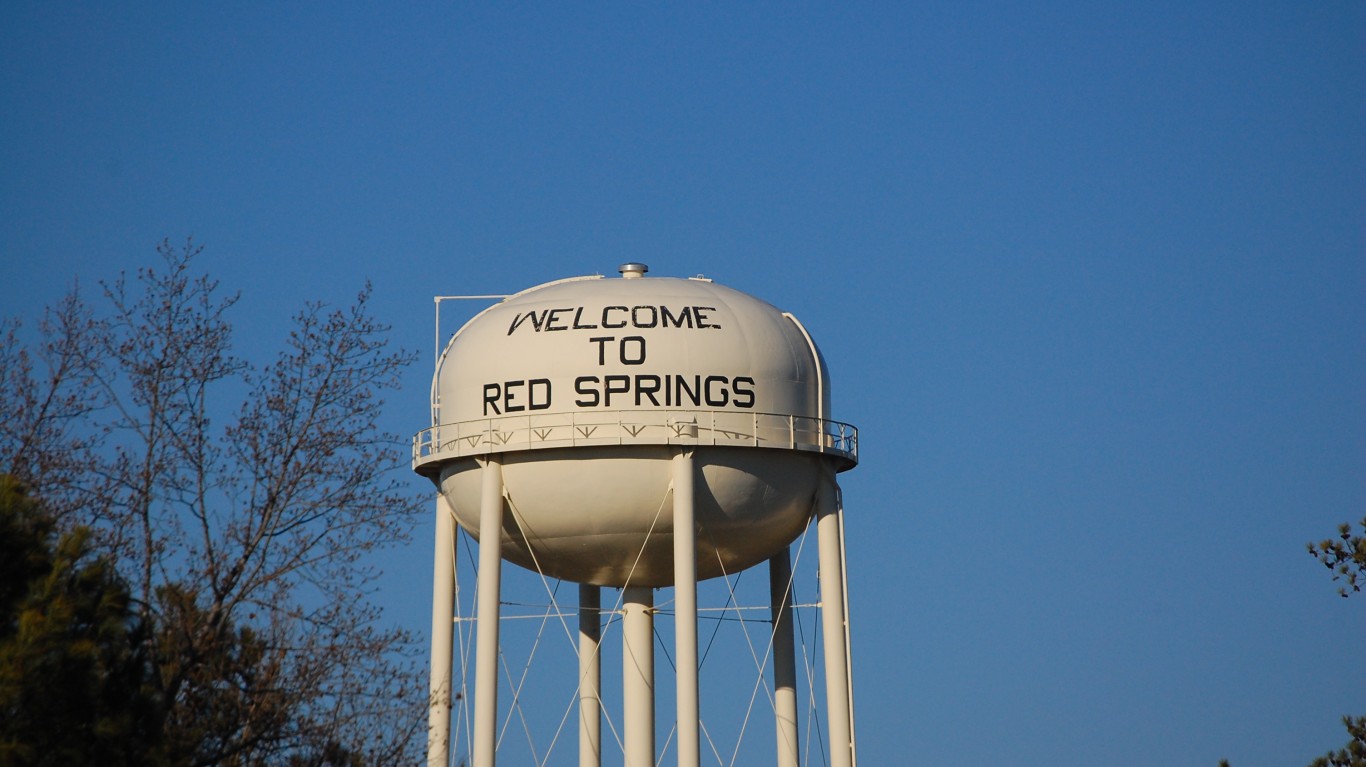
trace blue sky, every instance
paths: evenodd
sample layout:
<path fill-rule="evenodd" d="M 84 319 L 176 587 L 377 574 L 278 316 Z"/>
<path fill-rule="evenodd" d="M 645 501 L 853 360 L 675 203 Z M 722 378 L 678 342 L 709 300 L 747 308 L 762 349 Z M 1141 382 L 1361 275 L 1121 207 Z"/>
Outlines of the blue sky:
<path fill-rule="evenodd" d="M 432 294 L 500 293 L 643 260 L 655 275 L 706 275 L 798 314 L 823 348 L 834 379 L 834 416 L 861 427 L 862 465 L 844 476 L 860 754 L 866 764 L 1186 764 L 1297 765 L 1346 740 L 1339 716 L 1366 713 L 1366 596 L 1345 601 L 1302 545 L 1366 514 L 1366 5 L 1352 0 L 1269 3 L 1012 3 L 599 6 L 412 4 L 81 5 L 11 1 L 0 12 L 0 310 L 31 318 L 68 288 L 151 263 L 157 241 L 192 237 L 207 248 L 201 265 L 245 296 L 236 316 L 243 353 L 268 355 L 303 300 L 346 301 L 371 278 L 378 312 L 424 360 L 392 403 L 389 428 L 409 434 L 425 426 Z M 429 544 L 425 527 L 411 549 L 385 561 L 394 583 L 382 595 L 396 619 L 427 632 Z"/>

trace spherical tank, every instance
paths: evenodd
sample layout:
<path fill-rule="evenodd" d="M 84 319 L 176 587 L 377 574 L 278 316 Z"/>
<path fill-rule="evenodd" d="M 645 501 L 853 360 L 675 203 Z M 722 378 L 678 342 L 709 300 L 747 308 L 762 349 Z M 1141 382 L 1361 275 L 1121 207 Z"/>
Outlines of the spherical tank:
<path fill-rule="evenodd" d="M 482 462 L 492 456 L 501 462 L 505 510 L 501 553 L 510 562 L 566 580 L 607 586 L 668 586 L 673 580 L 671 493 L 673 456 L 682 450 L 693 453 L 698 579 L 736 572 L 763 561 L 790 543 L 807 526 L 824 473 L 852 468 L 858 457 L 853 427 L 828 420 L 829 380 L 819 351 L 796 318 L 759 299 L 705 279 L 644 278 L 644 265 L 626 264 L 620 278 L 585 277 L 543 284 L 510 297 L 472 318 L 447 344 L 433 382 L 433 427 L 417 435 L 414 468 L 436 482 L 462 528 L 479 538 Z"/>

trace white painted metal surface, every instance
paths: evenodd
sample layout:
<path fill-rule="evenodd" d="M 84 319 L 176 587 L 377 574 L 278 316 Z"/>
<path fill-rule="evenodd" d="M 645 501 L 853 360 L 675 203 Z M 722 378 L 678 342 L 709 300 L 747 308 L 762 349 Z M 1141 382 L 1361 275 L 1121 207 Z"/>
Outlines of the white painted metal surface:
<path fill-rule="evenodd" d="M 463 528 L 478 538 L 480 486 L 477 457 L 503 453 L 505 483 L 519 535 L 505 534 L 503 556 L 519 565 L 561 578 L 600 585 L 672 585 L 672 517 L 659 509 L 670 480 L 668 464 L 677 445 L 716 448 L 698 452 L 699 476 L 697 578 L 706 579 L 754 566 L 793 540 L 809 521 L 818 468 L 827 460 L 843 471 L 857 462 L 857 430 L 829 420 L 824 360 L 795 318 L 758 299 L 705 279 L 643 278 L 643 265 L 624 265 L 625 279 L 571 279 L 529 289 L 481 312 L 448 343 L 434 381 L 434 425 L 415 439 L 414 469 L 437 480 Z"/>
<path fill-rule="evenodd" d="M 580 767 L 600 767 L 602 760 L 601 719 L 601 587 L 580 583 L 579 590 L 579 627 L 578 644 L 579 666 L 579 689 L 578 693 L 580 725 L 579 738 Z"/>
<path fill-rule="evenodd" d="M 830 764 L 834 767 L 854 767 L 854 752 L 851 690 L 844 571 L 842 513 L 832 475 L 821 487 L 816 520 L 819 548 L 823 638 L 824 642 L 827 718 L 830 743 Z"/>
<path fill-rule="evenodd" d="M 623 667 L 623 723 L 625 747 L 625 767 L 655 767 L 655 714 L 654 622 L 654 597 L 652 588 L 633 586 L 624 589 L 622 609 Z"/>
<path fill-rule="evenodd" d="M 697 613 L 697 573 L 695 551 L 695 468 L 691 448 L 680 448 L 673 458 L 673 540 L 676 682 L 676 706 L 679 764 L 694 765 L 700 760 L 699 725 L 699 695 Z"/>
<path fill-rule="evenodd" d="M 485 535 L 479 553 L 478 612 L 475 679 L 475 720 L 472 746 L 473 767 L 495 767 L 498 673 L 499 621 L 501 605 L 501 577 L 500 538 L 496 535 Z M 495 456 L 483 461 L 479 475 L 481 482 L 480 526 L 483 531 L 501 530 L 504 514 L 504 489 L 500 462 Z"/>
<path fill-rule="evenodd" d="M 827 410 L 818 384 L 823 363 L 800 328 L 773 305 L 708 280 L 668 278 L 582 279 L 556 282 L 526 290 L 494 306 L 463 328 L 446 348 L 438 386 L 440 413 L 437 423 L 463 422 L 511 414 L 549 414 L 595 410 L 630 410 L 687 409 L 778 413 L 818 418 Z"/>
<path fill-rule="evenodd" d="M 696 583 L 770 561 L 774 644 L 774 707 L 779 765 L 799 764 L 788 545 L 816 518 L 820 552 L 831 764 L 854 764 L 842 531 L 834 474 L 858 464 L 858 432 L 850 425 L 829 420 L 829 377 L 818 349 L 797 318 L 751 296 L 704 279 L 647 278 L 645 264 L 622 264 L 620 279 L 572 278 L 529 288 L 481 311 L 451 338 L 440 355 L 432 386 L 432 425 L 413 440 L 413 469 L 435 482 L 457 526 L 480 542 L 473 764 L 494 765 L 501 560 L 580 585 L 579 673 L 580 765 L 602 764 L 600 673 L 600 586 L 621 587 L 625 764 L 654 765 L 653 589 L 674 587 L 678 764 L 696 766 L 700 758 Z M 448 599 L 448 563 L 439 563 L 434 582 L 432 707 L 429 764 L 445 764 L 449 710 L 450 651 L 449 619 L 438 603 Z"/>
<path fill-rule="evenodd" d="M 437 494 L 436 511 L 429 701 L 428 767 L 445 767 L 449 764 L 452 698 L 452 658 L 454 638 L 454 570 L 456 554 L 454 544 L 454 518 L 445 497 Z"/>
<path fill-rule="evenodd" d="M 776 733 L 776 767 L 799 767 L 799 741 L 795 639 L 792 621 L 792 570 L 790 549 L 786 548 L 769 559 L 771 618 L 773 625 L 773 656 L 772 667 L 774 706 Z"/>

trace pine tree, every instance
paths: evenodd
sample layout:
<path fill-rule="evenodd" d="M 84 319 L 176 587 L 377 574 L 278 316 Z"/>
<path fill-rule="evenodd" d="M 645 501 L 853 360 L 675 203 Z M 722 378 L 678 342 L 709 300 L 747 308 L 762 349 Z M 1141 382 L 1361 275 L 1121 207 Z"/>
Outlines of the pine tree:
<path fill-rule="evenodd" d="M 141 650 L 145 628 L 131 604 L 128 590 L 107 559 L 92 556 L 89 530 L 80 527 L 57 537 L 51 516 L 10 476 L 0 476 L 0 765 L 154 765 L 159 763 L 160 709 L 152 681 L 153 669 Z"/>

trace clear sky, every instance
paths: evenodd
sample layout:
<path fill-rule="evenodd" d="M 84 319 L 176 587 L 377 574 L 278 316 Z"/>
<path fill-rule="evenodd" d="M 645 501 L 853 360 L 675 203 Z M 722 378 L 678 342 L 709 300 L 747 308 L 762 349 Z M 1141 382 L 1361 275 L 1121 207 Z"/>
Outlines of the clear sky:
<path fill-rule="evenodd" d="M 1303 546 L 1366 514 L 1366 5 L 1358 0 L 1259 2 L 792 4 L 509 4 L 496 9 L 452 3 L 82 4 L 12 0 L 0 12 L 0 311 L 31 318 L 66 289 L 151 263 L 158 240 L 192 237 L 207 248 L 202 265 L 245 296 L 236 316 L 244 353 L 268 353 L 304 299 L 344 302 L 372 278 L 378 314 L 425 357 L 392 405 L 389 428 L 409 434 L 425 426 L 433 294 L 508 293 L 544 281 L 645 261 L 654 275 L 705 275 L 798 314 L 824 350 L 834 381 L 834 416 L 861 427 L 862 465 L 841 479 L 845 489 L 860 755 L 865 764 L 1138 765 L 1299 765 L 1346 740 L 1339 716 L 1366 713 L 1366 594 L 1345 601 Z M 380 597 L 396 619 L 428 632 L 430 525 L 411 549 L 383 562 L 396 576 Z"/>

